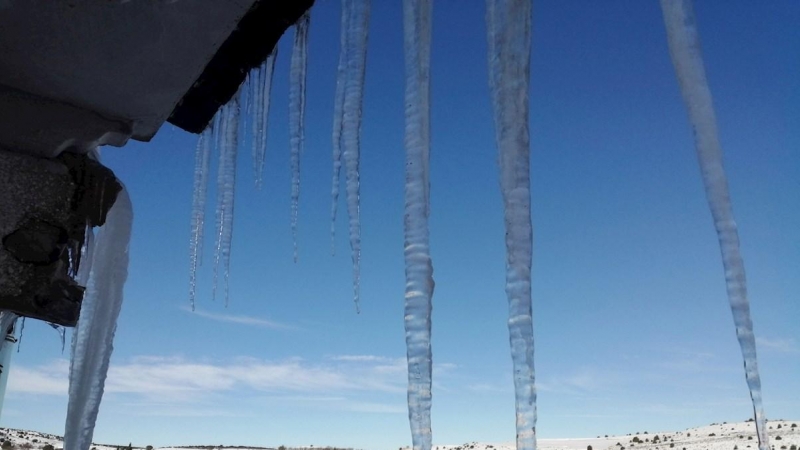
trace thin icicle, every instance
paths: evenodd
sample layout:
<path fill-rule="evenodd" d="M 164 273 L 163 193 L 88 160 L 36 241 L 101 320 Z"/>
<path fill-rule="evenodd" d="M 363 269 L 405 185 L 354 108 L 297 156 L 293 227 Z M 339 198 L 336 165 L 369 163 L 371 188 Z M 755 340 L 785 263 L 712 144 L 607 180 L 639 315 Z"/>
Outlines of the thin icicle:
<path fill-rule="evenodd" d="M 260 158 L 260 139 L 261 109 L 262 103 L 259 101 L 261 85 L 261 78 L 263 75 L 263 65 L 252 70 L 248 73 L 246 84 L 241 88 L 247 93 L 243 95 L 243 103 L 240 107 L 244 108 L 244 113 L 241 120 L 247 133 L 248 120 L 250 127 L 250 138 L 253 167 L 254 183 L 257 189 L 261 186 L 262 170 Z"/>
<path fill-rule="evenodd" d="M 516 422 L 516 445 L 518 450 L 532 450 L 536 448 L 536 400 L 531 295 L 532 230 L 531 218 L 529 110 L 529 89 L 532 9 L 531 0 L 487 0 L 487 16 L 489 77 L 499 158 L 501 187 L 504 204 L 506 253 L 506 290 L 509 306 L 509 331 L 515 390 Z"/>
<path fill-rule="evenodd" d="M 195 158 L 194 186 L 193 193 L 190 245 L 190 286 L 189 299 L 192 312 L 195 308 L 196 288 L 196 275 L 198 266 L 202 263 L 203 234 L 204 233 L 209 164 L 212 140 L 212 131 L 210 126 L 200 135 L 197 146 Z"/>
<path fill-rule="evenodd" d="M 127 277 L 128 251 L 133 215 L 130 201 L 127 191 L 123 189 L 108 214 L 105 225 L 101 228 L 94 253 L 91 273 L 75 334 L 73 352 L 70 366 L 68 407 L 64 438 L 64 450 L 86 450 L 90 448 L 96 420 L 105 385 L 117 322 L 123 299 L 123 287 Z"/>
<path fill-rule="evenodd" d="M 370 7 L 370 0 L 348 0 L 348 27 L 346 77 L 343 110 L 342 135 L 342 156 L 344 160 L 346 173 L 346 188 L 349 234 L 352 255 L 354 300 L 357 311 L 360 311 L 360 261 L 361 257 L 360 202 L 360 135 L 362 119 L 362 113 Z"/>
<path fill-rule="evenodd" d="M 87 227 L 86 231 L 84 244 L 81 250 L 81 260 L 82 262 L 77 273 L 76 282 L 78 285 L 86 287 L 89 281 L 93 262 L 93 258 L 95 235 L 92 227 Z M 78 333 L 74 327 L 71 334 L 71 355 L 75 354 Z"/>
<path fill-rule="evenodd" d="M 212 298 L 216 298 L 216 293 L 220 264 L 222 267 L 224 280 L 224 293 L 225 305 L 227 306 L 229 298 L 229 283 L 230 261 L 233 227 L 236 174 L 236 163 L 238 147 L 241 94 L 237 94 L 220 110 L 220 133 L 219 162 L 217 184 L 216 245 L 213 288 L 212 289 Z"/>
<path fill-rule="evenodd" d="M 338 63 L 334 104 L 332 139 L 332 154 L 333 166 L 331 200 L 331 254 L 335 255 L 335 229 L 338 204 L 342 147 L 342 137 L 344 114 L 345 93 L 347 78 L 347 68 L 348 52 L 350 48 L 348 39 L 350 35 L 349 31 L 352 0 L 341 0 L 340 50 Z"/>
<path fill-rule="evenodd" d="M 271 86 L 274 72 L 275 59 L 277 54 L 277 45 L 261 67 L 251 72 L 252 77 L 251 97 L 250 102 L 252 106 L 251 122 L 252 128 L 252 148 L 255 176 L 255 184 L 257 189 L 261 189 L 263 182 L 263 172 L 265 163 L 268 131 L 268 121 L 270 105 Z"/>
<path fill-rule="evenodd" d="M 744 361 L 745 375 L 753 406 L 756 427 L 760 450 L 770 450 L 762 401 L 761 385 L 757 362 L 756 348 L 747 290 L 744 266 L 740 251 L 738 231 L 733 214 L 727 180 L 723 166 L 722 155 L 712 98 L 706 77 L 696 22 L 691 0 L 661 0 L 671 57 L 694 132 L 695 144 L 706 193 L 719 241 L 725 275 L 727 291 L 737 335 Z"/>
<path fill-rule="evenodd" d="M 431 303 L 434 288 L 433 271 L 429 250 L 429 233 L 428 228 L 429 204 L 430 97 L 431 0 L 404 0 L 403 5 L 405 68 L 405 146 L 406 154 L 404 226 L 405 234 L 404 250 L 406 283 L 405 294 L 405 324 L 408 371 L 408 406 L 413 450 L 430 450 L 432 444 L 431 407 L 432 398 Z"/>
<path fill-rule="evenodd" d="M 309 20 L 309 12 L 306 12 L 298 21 L 295 26 L 295 36 L 290 65 L 289 114 L 290 144 L 290 162 L 292 175 L 291 194 L 291 224 L 294 252 L 294 261 L 297 262 L 298 255 L 297 242 L 298 215 L 300 187 L 300 159 L 304 142 L 304 121 L 306 86 L 306 81 Z"/>

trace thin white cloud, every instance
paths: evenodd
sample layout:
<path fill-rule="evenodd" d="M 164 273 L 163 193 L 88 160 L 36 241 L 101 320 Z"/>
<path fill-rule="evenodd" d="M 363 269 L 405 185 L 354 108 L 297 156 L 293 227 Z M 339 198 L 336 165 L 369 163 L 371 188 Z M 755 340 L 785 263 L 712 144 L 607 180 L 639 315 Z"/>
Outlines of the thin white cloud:
<path fill-rule="evenodd" d="M 774 338 L 774 339 L 758 336 L 756 339 L 757 345 L 761 348 L 780 353 L 800 353 L 800 345 L 798 345 L 797 341 L 793 339 L 788 339 Z"/>
<path fill-rule="evenodd" d="M 106 387 L 107 393 L 130 394 L 159 399 L 167 398 L 176 401 L 195 399 L 198 395 L 229 392 L 237 390 L 296 394 L 366 392 L 400 393 L 405 391 L 404 376 L 393 359 L 370 364 L 341 362 L 336 364 L 318 364 L 295 358 L 279 361 L 271 361 L 252 358 L 239 358 L 232 361 L 220 362 L 198 361 L 175 357 L 138 357 L 121 364 L 114 364 L 110 367 Z M 67 360 L 59 360 L 49 364 L 35 367 L 15 366 L 10 375 L 8 388 L 10 392 L 29 393 L 45 395 L 67 395 L 68 364 Z"/>
<path fill-rule="evenodd" d="M 57 360 L 52 363 L 34 368 L 30 368 L 18 365 L 14 365 L 9 374 L 7 389 L 9 392 L 13 392 L 26 394 L 49 395 L 66 395 L 68 388 L 68 381 L 67 377 L 69 368 L 69 363 L 65 360 Z"/>
<path fill-rule="evenodd" d="M 298 327 L 270 320 L 249 316 L 219 313 L 197 310 L 192 311 L 189 307 L 181 307 L 181 310 L 199 317 L 216 321 L 271 329 L 276 330 L 298 330 Z"/>

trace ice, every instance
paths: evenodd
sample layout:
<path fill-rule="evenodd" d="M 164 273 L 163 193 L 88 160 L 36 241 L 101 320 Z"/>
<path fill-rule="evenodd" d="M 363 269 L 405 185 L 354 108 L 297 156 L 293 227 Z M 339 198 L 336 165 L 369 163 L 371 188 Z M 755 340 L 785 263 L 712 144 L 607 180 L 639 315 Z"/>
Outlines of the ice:
<path fill-rule="evenodd" d="M 224 295 L 225 303 L 227 307 L 229 296 L 229 283 L 230 261 L 233 227 L 236 174 L 236 163 L 238 148 L 240 109 L 240 102 L 243 95 L 237 94 L 219 112 L 220 117 L 218 126 L 219 144 L 219 162 L 217 182 L 216 235 L 216 244 L 212 298 L 215 298 L 220 267 L 222 266 L 224 282 Z"/>
<path fill-rule="evenodd" d="M 123 287 L 127 276 L 128 252 L 133 216 L 130 200 L 127 191 L 123 189 L 108 214 L 106 223 L 100 230 L 93 255 L 91 273 L 75 334 L 69 377 L 69 397 L 64 439 L 64 450 L 88 450 L 91 446 L 93 432 L 103 392 L 111 354 L 113 349 L 113 340 L 123 298 Z"/>
<path fill-rule="evenodd" d="M 256 188 L 261 189 L 263 182 L 263 172 L 265 163 L 268 129 L 268 123 L 271 88 L 274 71 L 275 60 L 277 53 L 277 46 L 261 66 L 250 73 L 250 83 L 251 87 L 248 104 L 249 108 L 248 113 L 250 115 L 252 135 L 251 140 L 254 169 L 254 176 Z"/>
<path fill-rule="evenodd" d="M 509 319 L 508 323 L 514 379 L 516 415 L 516 445 L 518 450 L 532 450 L 536 448 L 536 399 L 532 326 L 531 283 L 532 239 L 530 179 L 530 144 L 528 124 L 531 35 L 531 0 L 487 0 L 487 16 L 489 76 L 500 168 L 501 188 L 504 206 L 506 254 L 506 290 L 509 306 Z"/>
<path fill-rule="evenodd" d="M 403 0 L 405 67 L 405 132 L 406 166 L 404 227 L 405 233 L 404 251 L 406 283 L 405 294 L 405 323 L 408 371 L 408 404 L 413 450 L 430 450 L 432 442 L 431 413 L 432 364 L 431 341 L 431 300 L 434 288 L 433 272 L 429 249 L 429 232 L 428 228 L 429 204 L 430 94 L 431 0 Z"/>
<path fill-rule="evenodd" d="M 306 82 L 309 18 L 310 13 L 306 12 L 295 25 L 295 36 L 291 58 L 290 67 L 289 112 L 290 146 L 290 162 L 292 175 L 291 188 L 291 225 L 294 249 L 294 259 L 296 263 L 298 257 L 297 242 L 298 211 L 299 205 L 300 181 L 300 157 L 302 152 L 304 140 L 304 123 Z"/>
<path fill-rule="evenodd" d="M 202 261 L 203 233 L 205 222 L 206 201 L 207 193 L 209 163 L 212 140 L 212 131 L 209 126 L 201 135 L 198 141 L 195 158 L 195 166 L 191 225 L 190 248 L 190 287 L 189 298 L 192 311 L 195 307 L 196 287 L 196 277 L 197 269 Z"/>
<path fill-rule="evenodd" d="M 711 93 L 707 82 L 693 6 L 691 0 L 661 0 L 670 53 L 682 94 L 694 132 L 696 149 L 706 193 L 719 241 L 728 294 L 737 335 L 744 361 L 745 374 L 753 405 L 760 450 L 769 450 L 769 444 L 762 402 L 761 385 L 757 362 L 755 342 L 746 285 L 744 266 L 740 251 L 737 226 L 734 219 L 718 134 Z"/>
<path fill-rule="evenodd" d="M 342 0 L 342 12 L 339 60 L 337 70 L 337 81 L 334 105 L 333 142 L 333 162 L 331 220 L 331 252 L 335 254 L 335 228 L 339 194 L 340 170 L 343 158 L 345 166 L 349 237 L 352 255 L 354 301 L 358 312 L 360 299 L 360 265 L 361 249 L 360 226 L 360 137 L 369 21 L 370 13 L 370 0 Z"/>
<path fill-rule="evenodd" d="M 331 253 L 335 255 L 335 234 L 339 192 L 342 145 L 341 139 L 342 133 L 345 96 L 345 87 L 347 80 L 347 59 L 350 46 L 348 42 L 351 10 L 350 6 L 351 0 L 342 0 L 342 10 L 340 30 L 340 50 L 338 63 L 334 104 L 332 139 L 332 161 L 333 159 L 331 218 Z"/>

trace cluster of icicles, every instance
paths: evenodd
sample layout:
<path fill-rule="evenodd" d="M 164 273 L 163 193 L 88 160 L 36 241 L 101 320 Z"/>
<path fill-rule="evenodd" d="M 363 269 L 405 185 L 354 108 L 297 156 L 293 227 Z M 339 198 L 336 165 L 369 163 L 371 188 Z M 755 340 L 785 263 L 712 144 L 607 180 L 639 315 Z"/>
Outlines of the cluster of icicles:
<path fill-rule="evenodd" d="M 509 307 L 509 329 L 516 398 L 517 449 L 533 450 L 536 446 L 536 420 L 531 301 L 531 268 L 532 246 L 530 181 L 529 94 L 531 35 L 531 0 L 487 0 L 488 62 L 506 229 L 506 290 Z M 405 317 L 408 369 L 408 408 L 414 450 L 431 449 L 431 301 L 434 287 L 428 233 L 429 202 L 431 0 L 403 0 L 405 67 L 405 137 L 406 159 L 405 204 Z M 754 408 L 760 450 L 769 450 L 743 265 L 725 177 L 711 96 L 706 80 L 691 0 L 661 0 L 671 57 L 694 131 L 698 158 L 721 249 L 729 299 L 745 365 L 746 377 Z M 127 268 L 127 249 L 132 217 L 128 196 L 123 190 L 97 240 L 93 257 L 89 257 L 79 276 L 89 286 L 73 340 L 65 450 L 89 449 L 108 366 Z M 257 185 L 261 184 L 265 155 L 270 92 L 275 60 L 274 54 L 249 76 L 240 93 L 221 109 L 197 145 L 191 236 L 191 275 L 190 298 L 193 307 L 196 293 L 196 270 L 201 261 L 209 161 L 215 148 L 218 158 L 214 292 L 221 269 L 227 301 L 236 176 L 236 161 L 240 132 L 250 132 Z M 359 222 L 359 141 L 369 17 L 369 0 L 342 0 L 342 27 L 333 126 L 333 158 L 332 215 L 335 219 L 340 169 L 344 160 L 355 301 L 359 302 L 360 227 Z M 296 25 L 291 61 L 289 105 L 292 182 L 291 222 L 296 249 L 297 207 L 300 185 L 300 157 L 302 153 L 309 17 L 306 13 Z"/>

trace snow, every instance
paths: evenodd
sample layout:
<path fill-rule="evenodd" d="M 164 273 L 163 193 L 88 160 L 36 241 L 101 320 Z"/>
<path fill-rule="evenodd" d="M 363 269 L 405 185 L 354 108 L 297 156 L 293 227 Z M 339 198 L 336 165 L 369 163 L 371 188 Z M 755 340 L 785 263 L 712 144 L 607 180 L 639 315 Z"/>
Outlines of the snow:
<path fill-rule="evenodd" d="M 536 398 L 533 347 L 531 292 L 532 236 L 530 179 L 530 144 L 528 124 L 531 35 L 531 0 L 487 0 L 487 17 L 489 72 L 497 145 L 499 153 L 501 189 L 504 203 L 506 254 L 506 290 L 509 306 L 509 330 L 515 391 L 517 450 L 532 450 L 536 449 Z"/>
<path fill-rule="evenodd" d="M 403 5 L 405 67 L 405 138 L 406 160 L 404 228 L 405 232 L 404 250 L 406 283 L 405 292 L 405 324 L 408 371 L 408 406 L 413 448 L 417 450 L 430 450 L 432 444 L 431 411 L 432 396 L 431 303 L 434 287 L 432 262 L 429 251 L 429 231 L 428 227 L 429 207 L 430 97 L 431 0 L 404 0 Z"/>
<path fill-rule="evenodd" d="M 64 448 L 68 450 L 89 450 L 96 420 L 104 389 L 118 316 L 122 305 L 124 284 L 127 277 L 128 252 L 133 216 L 131 204 L 127 191 L 123 189 L 108 214 L 106 223 L 101 229 L 93 251 L 91 272 L 74 338 L 69 378 L 69 393 Z"/>
<path fill-rule="evenodd" d="M 539 448 L 545 450 L 586 450 L 590 444 L 594 450 L 635 450 L 639 449 L 644 450 L 731 450 L 736 447 L 740 450 L 756 449 L 755 430 L 753 422 L 739 422 L 717 424 L 690 428 L 680 431 L 651 431 L 647 434 L 610 435 L 606 437 L 566 439 L 538 439 Z M 23 449 L 30 445 L 32 450 L 38 450 L 47 444 L 53 445 L 56 449 L 63 448 L 63 439 L 56 435 L 34 431 L 4 428 L 0 428 L 0 439 L 8 439 L 16 449 Z M 769 423 L 768 433 L 774 439 L 780 436 L 780 440 L 774 440 L 776 450 L 789 450 L 792 445 L 800 446 L 800 420 L 776 420 Z M 433 450 L 514 450 L 515 442 L 468 442 L 461 444 L 433 445 Z M 230 448 L 216 445 L 190 445 L 155 447 L 159 450 L 204 450 Z M 119 447 L 126 447 L 128 442 L 112 445 L 97 443 L 91 445 L 98 450 L 115 450 Z M 278 443 L 272 443 L 273 447 L 264 446 L 234 447 L 238 450 L 262 450 L 275 447 Z M 646 439 L 652 440 L 658 434 L 660 443 L 644 442 L 630 446 L 634 437 L 638 437 L 642 442 Z M 133 443 L 134 448 L 142 448 L 152 442 Z M 313 445 L 305 448 L 325 449 L 325 445 Z M 792 428 L 792 424 L 798 425 Z"/>
<path fill-rule="evenodd" d="M 217 132 L 218 140 L 219 164 L 217 182 L 216 237 L 214 276 L 212 298 L 216 297 L 219 270 L 222 265 L 224 281 L 224 293 L 225 305 L 227 306 L 229 298 L 229 278 L 230 260 L 233 229 L 236 171 L 236 159 L 238 151 L 240 108 L 241 95 L 237 94 L 233 99 L 220 110 L 219 128 Z"/>
<path fill-rule="evenodd" d="M 296 263 L 298 257 L 297 244 L 298 210 L 299 206 L 300 182 L 300 161 L 304 140 L 304 125 L 307 65 L 308 61 L 308 42 L 309 14 L 307 11 L 295 25 L 295 36 L 290 65 L 289 114 L 290 144 L 290 162 L 292 175 L 291 188 L 291 225 L 294 247 L 294 259 Z"/>
<path fill-rule="evenodd" d="M 706 77 L 696 22 L 691 1 L 687 0 L 661 0 L 670 52 L 683 97 L 694 132 L 696 148 L 706 193 L 720 245 L 728 295 L 737 335 L 744 361 L 745 374 L 753 405 L 758 432 L 760 450 L 769 450 L 769 443 L 765 428 L 765 417 L 762 404 L 761 383 L 758 369 L 754 334 L 748 298 L 744 265 L 741 255 L 737 225 L 734 219 L 726 176 L 723 165 L 722 156 L 712 98 Z"/>

